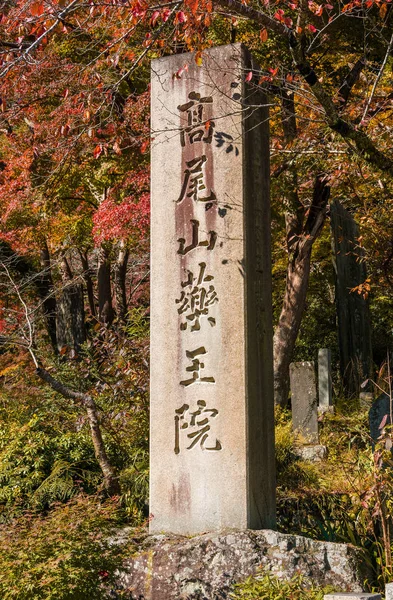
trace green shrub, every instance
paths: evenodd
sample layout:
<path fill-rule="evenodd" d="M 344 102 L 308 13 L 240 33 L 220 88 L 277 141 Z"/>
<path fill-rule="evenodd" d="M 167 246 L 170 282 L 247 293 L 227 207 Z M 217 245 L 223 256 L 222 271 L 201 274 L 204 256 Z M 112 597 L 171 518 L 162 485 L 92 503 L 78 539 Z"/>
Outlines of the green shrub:
<path fill-rule="evenodd" d="M 234 590 L 229 597 L 235 600 L 323 600 L 324 594 L 330 593 L 334 589 L 330 587 L 322 588 L 314 585 L 304 579 L 303 575 L 295 575 L 290 581 L 282 581 L 275 576 L 261 572 L 263 573 L 248 578 L 243 582 L 234 586 Z"/>
<path fill-rule="evenodd" d="M 109 540 L 111 532 L 121 521 L 121 514 L 116 503 L 111 500 L 101 504 L 96 497 L 81 495 L 66 504 L 59 504 L 45 517 L 26 514 L 7 525 L 0 525 L 0 597 L 4 600 L 100 600 L 107 597 L 106 590 L 108 586 L 114 587 L 115 571 L 121 564 L 126 552 L 130 553 L 133 549 L 124 544 L 111 544 Z"/>

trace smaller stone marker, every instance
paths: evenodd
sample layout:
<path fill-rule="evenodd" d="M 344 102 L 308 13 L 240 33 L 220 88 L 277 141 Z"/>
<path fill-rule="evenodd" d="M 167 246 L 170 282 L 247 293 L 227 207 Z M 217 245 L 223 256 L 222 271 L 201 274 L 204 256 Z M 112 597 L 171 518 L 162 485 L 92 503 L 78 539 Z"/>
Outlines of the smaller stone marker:
<path fill-rule="evenodd" d="M 393 583 L 387 583 L 385 587 L 385 600 L 393 600 Z"/>
<path fill-rule="evenodd" d="M 293 430 L 302 437 L 305 444 L 318 444 L 319 439 L 318 432 L 317 397 L 315 371 L 315 366 L 313 362 L 299 362 L 290 364 L 290 378 L 292 409 Z"/>
<path fill-rule="evenodd" d="M 369 412 L 369 417 L 370 435 L 373 441 L 373 442 L 377 442 L 382 433 L 382 431 L 385 425 L 389 425 L 391 421 L 390 415 L 391 413 L 390 400 L 389 396 L 385 393 L 383 393 L 374 401 Z"/>
<path fill-rule="evenodd" d="M 318 352 L 318 380 L 319 412 L 326 412 L 331 411 L 333 407 L 332 398 L 332 387 L 331 364 L 331 353 L 330 349 L 321 348 Z"/>
<path fill-rule="evenodd" d="M 328 594 L 324 596 L 324 600 L 381 600 L 381 595 L 377 593 L 357 593 L 349 592 L 345 593 L 342 592 L 338 593 Z"/>

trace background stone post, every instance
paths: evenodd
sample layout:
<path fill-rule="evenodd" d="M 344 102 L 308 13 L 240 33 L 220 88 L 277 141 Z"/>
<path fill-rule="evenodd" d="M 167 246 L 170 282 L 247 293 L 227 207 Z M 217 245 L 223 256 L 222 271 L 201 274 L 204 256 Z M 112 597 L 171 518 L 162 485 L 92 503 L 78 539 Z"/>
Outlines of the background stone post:
<path fill-rule="evenodd" d="M 315 371 L 315 366 L 314 362 L 298 362 L 290 364 L 290 374 L 291 396 L 293 427 L 294 431 L 301 436 L 303 442 L 310 444 L 318 444 L 319 439 L 318 430 L 317 397 Z"/>
<path fill-rule="evenodd" d="M 331 353 L 330 349 L 319 349 L 318 354 L 318 407 L 321 412 L 326 412 L 332 410 L 333 406 L 332 397 L 332 385 L 331 362 Z"/>

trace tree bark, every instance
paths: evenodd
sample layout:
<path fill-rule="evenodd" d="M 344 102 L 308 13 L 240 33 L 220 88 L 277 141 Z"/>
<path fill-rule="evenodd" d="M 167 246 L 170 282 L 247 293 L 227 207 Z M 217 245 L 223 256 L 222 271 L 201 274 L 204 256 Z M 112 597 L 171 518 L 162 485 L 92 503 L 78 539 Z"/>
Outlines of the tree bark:
<path fill-rule="evenodd" d="M 41 271 L 38 277 L 37 287 L 42 301 L 44 316 L 48 332 L 53 349 L 57 354 L 57 329 L 56 325 L 57 303 L 54 291 L 54 286 L 51 271 L 51 263 L 49 251 L 46 241 L 40 251 L 40 259 Z"/>
<path fill-rule="evenodd" d="M 59 266 L 63 284 L 62 288 L 59 290 L 57 304 L 57 346 L 60 353 L 63 347 L 68 347 L 74 354 L 79 352 L 81 346 L 86 340 L 84 303 L 83 285 L 75 281 L 71 267 L 64 251 L 62 252 L 59 262 Z"/>
<path fill-rule="evenodd" d="M 120 240 L 118 255 L 115 265 L 114 272 L 114 285 L 116 305 L 116 312 L 118 320 L 125 324 L 127 319 L 127 306 L 126 283 L 126 276 L 129 253 L 124 240 Z"/>
<path fill-rule="evenodd" d="M 94 291 L 93 282 L 91 277 L 91 273 L 88 261 L 87 253 L 82 253 L 79 249 L 79 253 L 82 265 L 83 273 L 83 278 L 85 282 L 87 293 L 90 311 L 92 316 L 95 317 L 96 315 L 96 309 L 94 295 Z"/>
<path fill-rule="evenodd" d="M 114 314 L 112 302 L 111 287 L 111 279 L 110 264 L 108 252 L 103 246 L 99 249 L 98 272 L 98 289 L 99 321 L 104 324 L 109 325 L 113 322 Z"/>
<path fill-rule="evenodd" d="M 90 395 L 72 390 L 57 380 L 44 368 L 38 367 L 35 371 L 40 378 L 51 386 L 53 390 L 59 393 L 64 397 L 77 402 L 83 406 L 86 410 L 90 428 L 96 458 L 103 474 L 105 490 L 111 495 L 117 495 L 121 492 L 115 469 L 112 465 L 106 452 L 99 421 L 98 412 L 94 399 Z"/>
<path fill-rule="evenodd" d="M 275 402 L 283 407 L 287 404 L 289 391 L 289 369 L 304 310 L 310 270 L 312 247 L 323 226 L 326 216 L 326 208 L 330 192 L 326 176 L 322 174 L 317 176 L 314 186 L 313 199 L 308 214 L 306 222 L 301 231 L 296 232 L 292 219 L 287 220 L 287 229 L 289 257 L 285 293 L 279 321 L 274 334 L 273 348 L 274 362 L 274 382 Z"/>

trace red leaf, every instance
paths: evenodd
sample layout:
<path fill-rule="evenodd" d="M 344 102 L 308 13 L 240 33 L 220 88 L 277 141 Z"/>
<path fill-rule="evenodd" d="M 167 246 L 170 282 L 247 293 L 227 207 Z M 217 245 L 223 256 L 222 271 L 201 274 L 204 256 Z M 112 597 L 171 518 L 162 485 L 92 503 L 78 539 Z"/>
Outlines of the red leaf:
<path fill-rule="evenodd" d="M 168 20 L 171 13 L 170 9 L 167 8 L 162 11 L 162 15 L 161 17 L 163 22 L 166 22 Z"/>
<path fill-rule="evenodd" d="M 310 32 L 314 33 L 318 30 L 311 24 L 310 23 L 307 27 L 307 28 Z"/>
<path fill-rule="evenodd" d="M 253 74 L 251 70 L 246 76 L 245 79 L 246 82 L 250 82 L 253 76 Z"/>
<path fill-rule="evenodd" d="M 153 12 L 150 22 L 151 26 L 153 26 L 153 28 L 157 21 L 157 20 L 160 15 L 160 11 L 157 10 Z"/>
<path fill-rule="evenodd" d="M 179 11 L 176 15 L 176 19 L 178 23 L 185 23 L 186 21 L 186 16 L 184 12 L 183 11 Z"/>
<path fill-rule="evenodd" d="M 385 414 L 383 417 L 383 418 L 379 426 L 380 431 L 382 429 L 383 429 L 386 424 L 388 418 L 388 414 Z"/>

